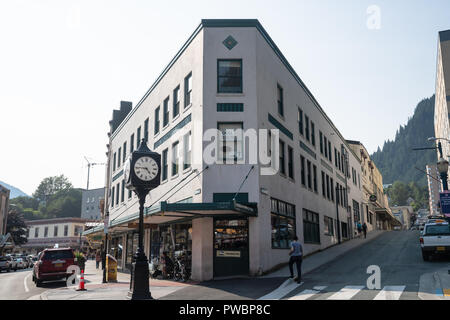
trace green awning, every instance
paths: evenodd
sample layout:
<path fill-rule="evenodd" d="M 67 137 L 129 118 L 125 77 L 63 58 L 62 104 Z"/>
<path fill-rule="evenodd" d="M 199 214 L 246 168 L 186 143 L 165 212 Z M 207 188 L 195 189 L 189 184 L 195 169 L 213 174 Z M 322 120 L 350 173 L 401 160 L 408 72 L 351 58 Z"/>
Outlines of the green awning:
<path fill-rule="evenodd" d="M 144 223 L 161 224 L 174 223 L 198 218 L 211 217 L 240 217 L 257 216 L 257 203 L 251 203 L 224 202 L 202 203 L 168 203 L 164 201 L 144 209 Z M 111 220 L 109 227 L 113 233 L 115 228 L 125 230 L 128 223 L 137 221 L 139 218 L 139 211 L 132 214 Z M 99 232 L 103 232 L 104 228 L 103 223 L 95 227 L 82 233 L 87 235 Z"/>

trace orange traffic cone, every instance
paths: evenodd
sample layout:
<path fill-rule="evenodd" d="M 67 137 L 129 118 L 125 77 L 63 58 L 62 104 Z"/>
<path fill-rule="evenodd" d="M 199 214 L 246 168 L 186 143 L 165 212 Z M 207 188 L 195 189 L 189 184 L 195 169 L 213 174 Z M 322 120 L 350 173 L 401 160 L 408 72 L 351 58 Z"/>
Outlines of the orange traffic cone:
<path fill-rule="evenodd" d="M 79 288 L 75 291 L 86 291 L 84 284 L 84 270 L 81 270 L 81 280 L 80 278 Z"/>

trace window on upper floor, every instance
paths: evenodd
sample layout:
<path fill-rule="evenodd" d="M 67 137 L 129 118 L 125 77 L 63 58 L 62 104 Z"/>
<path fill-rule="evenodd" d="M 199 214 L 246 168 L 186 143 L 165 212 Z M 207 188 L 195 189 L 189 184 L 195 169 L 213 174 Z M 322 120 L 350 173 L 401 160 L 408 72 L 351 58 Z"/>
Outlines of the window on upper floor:
<path fill-rule="evenodd" d="M 183 138 L 183 170 L 188 169 L 191 165 L 191 152 L 192 148 L 191 141 L 191 133 L 189 130 L 189 133 L 185 134 Z"/>
<path fill-rule="evenodd" d="M 117 167 L 120 168 L 121 162 L 121 148 L 120 146 L 118 150 L 117 163 L 118 161 Z"/>
<path fill-rule="evenodd" d="M 305 136 L 308 142 L 309 140 L 310 142 L 310 125 L 309 118 L 305 113 Z"/>
<path fill-rule="evenodd" d="M 116 169 L 116 151 L 113 155 L 113 173 Z"/>
<path fill-rule="evenodd" d="M 173 94 L 173 116 L 171 117 L 175 118 L 179 113 L 180 107 L 179 109 L 180 103 L 179 96 L 180 86 L 178 86 L 174 89 Z"/>
<path fill-rule="evenodd" d="M 190 73 L 185 77 L 184 82 L 184 108 L 187 108 L 192 102 L 192 73 Z"/>
<path fill-rule="evenodd" d="M 126 153 L 127 149 L 127 142 L 124 142 L 123 145 L 123 161 L 121 162 L 125 163 L 126 159 L 127 151 Z"/>
<path fill-rule="evenodd" d="M 178 147 L 179 143 L 177 140 L 172 146 L 172 176 L 174 176 L 178 174 L 179 168 L 179 156 L 178 151 L 179 153 Z"/>
<path fill-rule="evenodd" d="M 39 227 L 37 227 L 36 226 L 35 231 L 34 237 L 37 238 L 39 234 Z"/>
<path fill-rule="evenodd" d="M 168 97 L 164 100 L 163 105 L 163 129 L 167 124 L 168 126 L 169 120 L 169 97 Z"/>
<path fill-rule="evenodd" d="M 311 120 L 311 143 L 314 147 L 316 145 L 315 142 L 315 125 Z"/>
<path fill-rule="evenodd" d="M 293 179 L 294 177 L 294 172 L 293 155 L 293 148 L 289 146 L 288 147 L 288 176 Z"/>
<path fill-rule="evenodd" d="M 302 109 L 298 108 L 298 120 L 299 132 L 302 136 L 304 134 L 303 129 L 303 113 Z"/>
<path fill-rule="evenodd" d="M 130 152 L 131 154 L 134 150 L 134 134 L 132 134 L 130 138 Z"/>
<path fill-rule="evenodd" d="M 54 237 L 57 237 L 58 235 L 58 226 L 54 226 Z"/>
<path fill-rule="evenodd" d="M 285 163 L 285 146 L 284 142 L 280 140 L 279 143 L 279 155 L 280 169 L 280 173 L 285 174 L 286 174 Z"/>
<path fill-rule="evenodd" d="M 218 161 L 222 160 L 224 162 L 232 162 L 236 163 L 238 160 L 242 160 L 243 156 L 243 122 L 226 122 L 224 123 L 218 123 L 218 129 L 221 133 L 218 139 L 219 144 L 218 149 Z"/>
<path fill-rule="evenodd" d="M 220 59 L 218 60 L 217 69 L 218 78 L 217 81 L 217 93 L 243 93 L 242 68 L 242 59 L 234 59 L 228 60 Z"/>
<path fill-rule="evenodd" d="M 154 120 L 154 133 L 155 135 L 159 133 L 160 120 L 159 119 L 160 108 L 159 106 L 155 109 Z"/>
<path fill-rule="evenodd" d="M 149 118 L 147 118 L 144 122 L 144 138 L 146 141 L 147 142 L 148 142 L 148 138 L 149 126 Z"/>
<path fill-rule="evenodd" d="M 168 149 L 166 148 L 162 153 L 162 167 L 161 180 L 163 181 L 167 180 L 168 176 Z"/>
<path fill-rule="evenodd" d="M 323 135 L 321 131 L 319 131 L 319 137 L 320 149 L 320 153 L 323 154 Z"/>
<path fill-rule="evenodd" d="M 284 116 L 284 105 L 283 88 L 279 85 L 277 83 L 277 106 L 279 115 Z"/>
<path fill-rule="evenodd" d="M 141 143 L 141 128 L 140 126 L 137 130 L 137 135 L 136 140 L 137 138 L 136 142 L 136 146 L 138 149 Z"/>

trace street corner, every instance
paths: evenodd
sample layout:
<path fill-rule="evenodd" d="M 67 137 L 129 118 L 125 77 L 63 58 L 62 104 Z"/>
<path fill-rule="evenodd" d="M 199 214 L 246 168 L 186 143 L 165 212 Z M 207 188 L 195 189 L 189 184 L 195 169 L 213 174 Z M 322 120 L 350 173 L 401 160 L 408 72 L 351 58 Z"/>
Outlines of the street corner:
<path fill-rule="evenodd" d="M 449 268 L 445 268 L 431 273 L 426 273 L 420 276 L 419 284 L 419 288 L 418 295 L 420 299 L 425 300 L 450 300 L 450 279 Z"/>

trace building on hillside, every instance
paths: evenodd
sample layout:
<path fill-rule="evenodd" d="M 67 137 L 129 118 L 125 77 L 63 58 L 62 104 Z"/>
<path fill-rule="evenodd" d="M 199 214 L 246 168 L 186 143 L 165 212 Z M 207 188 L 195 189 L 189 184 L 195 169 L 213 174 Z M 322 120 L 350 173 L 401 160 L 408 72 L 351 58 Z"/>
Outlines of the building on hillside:
<path fill-rule="evenodd" d="M 303 245 L 306 255 L 332 246 L 353 236 L 353 212 L 359 212 L 361 203 L 361 185 L 357 177 L 361 172 L 359 155 L 354 152 L 259 22 L 255 20 L 202 20 L 202 22 L 138 104 L 127 113 L 123 121 L 117 121 L 120 112 L 114 113 L 111 123 L 109 150 L 105 208 L 109 211 L 110 252 L 118 258 L 119 268 L 130 268 L 137 245 L 138 198 L 124 187 L 123 166 L 127 156 L 137 148 L 143 137 L 148 141 L 148 147 L 162 155 L 161 185 L 152 191 L 146 200 L 145 228 L 145 254 L 152 259 L 166 250 L 171 256 L 184 249 L 191 253 L 192 278 L 199 281 L 226 276 L 261 274 L 286 263 L 291 239 L 296 234 Z M 260 146 L 268 145 L 270 156 L 266 164 L 253 164 L 246 160 L 251 153 L 244 137 L 259 131 L 270 132 L 270 144 L 264 138 Z M 213 137 L 219 143 L 218 152 L 207 154 Z M 100 226 L 84 233 L 88 236 L 100 235 L 104 228 Z M 203 141 L 211 129 L 215 129 L 209 139 Z"/>
<path fill-rule="evenodd" d="M 410 206 L 393 206 L 395 207 L 391 207 L 392 213 L 400 220 L 402 224 L 402 228 L 405 230 L 409 230 L 412 224 L 411 223 L 411 219 L 414 213 L 413 208 Z"/>
<path fill-rule="evenodd" d="M 36 253 L 46 248 L 51 248 L 57 245 L 60 247 L 70 247 L 76 249 L 82 248 L 84 252 L 89 248 L 89 244 L 86 239 L 82 234 L 88 224 L 94 221 L 73 217 L 69 217 L 67 218 L 61 218 L 37 220 L 27 220 L 26 223 L 28 230 L 27 243 L 22 245 L 20 249 L 25 252 Z"/>
<path fill-rule="evenodd" d="M 429 196 L 429 210 L 432 215 L 439 215 L 441 211 L 440 210 L 440 193 L 442 189 L 442 185 L 439 172 L 438 172 L 436 164 L 428 164 L 426 167 Z"/>
<path fill-rule="evenodd" d="M 101 206 L 100 208 L 101 201 L 104 199 L 105 189 L 103 186 L 103 188 L 91 189 L 87 190 L 83 189 L 82 192 L 81 216 L 81 218 L 91 220 L 100 220 L 102 216 L 101 211 Z"/>
<path fill-rule="evenodd" d="M 0 186 L 0 236 L 2 235 L 6 235 L 6 231 L 7 221 L 8 216 L 9 204 L 10 190 L 5 187 L 1 185 Z"/>
<path fill-rule="evenodd" d="M 437 63 L 436 80 L 435 109 L 434 123 L 435 131 L 435 137 L 438 138 L 450 139 L 449 131 L 450 97 L 450 30 L 449 30 L 439 32 L 438 43 Z M 442 147 L 443 155 L 447 161 L 450 154 L 450 143 L 447 141 L 442 141 Z M 438 152 L 438 159 L 440 156 Z"/>
<path fill-rule="evenodd" d="M 378 169 L 370 158 L 370 155 L 362 143 L 358 141 L 347 140 L 347 142 L 355 153 L 360 155 L 361 177 L 357 178 L 361 180 L 362 188 L 362 195 L 363 199 L 360 211 L 361 212 L 360 219 L 355 220 L 355 222 L 366 223 L 369 232 L 373 230 L 392 230 L 395 225 L 399 225 L 400 223 L 395 217 L 390 210 L 387 196 L 384 192 L 383 185 L 382 176 Z"/>

